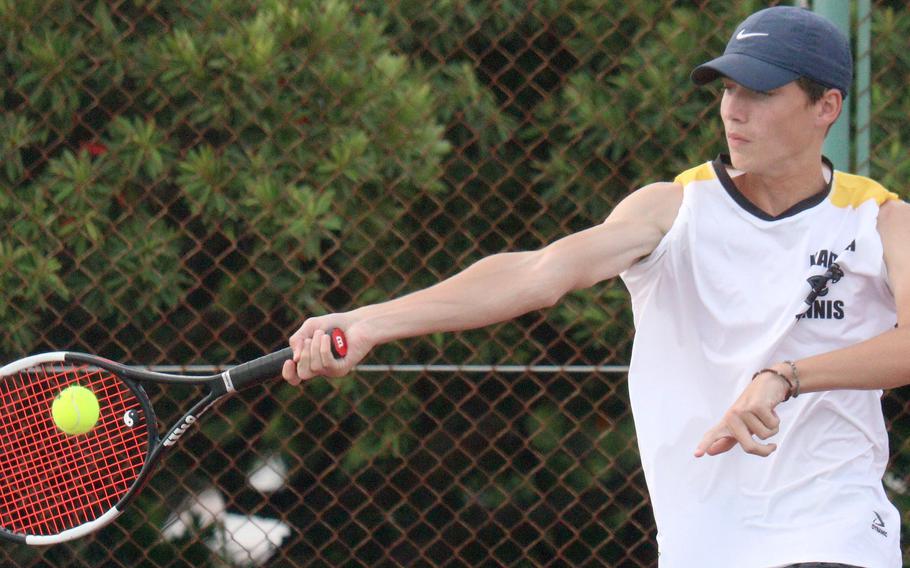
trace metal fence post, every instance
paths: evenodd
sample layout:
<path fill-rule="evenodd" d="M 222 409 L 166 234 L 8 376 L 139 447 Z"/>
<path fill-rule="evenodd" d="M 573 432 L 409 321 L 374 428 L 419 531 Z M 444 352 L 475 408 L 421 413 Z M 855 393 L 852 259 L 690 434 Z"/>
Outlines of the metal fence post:
<path fill-rule="evenodd" d="M 850 102 L 849 97 L 844 103 L 845 107 L 839 118 L 832 127 L 823 147 L 824 154 L 830 158 L 837 169 L 844 171 L 850 171 L 850 117 L 849 108 Z M 850 22 L 850 0 L 816 0 L 813 4 L 813 10 L 829 19 L 846 34 L 848 38 L 852 37 Z"/>
<path fill-rule="evenodd" d="M 871 88 L 871 25 L 872 17 L 870 0 L 858 0 L 857 9 L 857 34 L 855 52 L 855 82 L 854 155 L 854 164 L 855 172 L 868 177 L 870 168 Z"/>

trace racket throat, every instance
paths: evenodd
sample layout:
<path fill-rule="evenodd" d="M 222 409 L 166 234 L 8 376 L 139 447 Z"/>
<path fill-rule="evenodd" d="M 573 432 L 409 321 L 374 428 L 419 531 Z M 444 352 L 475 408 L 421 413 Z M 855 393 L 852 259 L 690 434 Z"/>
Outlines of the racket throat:
<path fill-rule="evenodd" d="M 197 404 L 172 428 L 162 442 L 162 446 L 167 447 L 175 445 L 180 439 L 198 420 L 201 415 L 208 411 L 210 407 L 214 405 L 218 398 L 210 394 L 204 399 Z"/>

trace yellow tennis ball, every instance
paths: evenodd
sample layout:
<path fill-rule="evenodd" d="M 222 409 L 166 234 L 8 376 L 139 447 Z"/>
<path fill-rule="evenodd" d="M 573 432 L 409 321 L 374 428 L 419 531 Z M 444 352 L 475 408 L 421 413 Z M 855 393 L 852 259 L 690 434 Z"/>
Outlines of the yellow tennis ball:
<path fill-rule="evenodd" d="M 79 435 L 89 432 L 98 421 L 100 408 L 97 398 L 91 390 L 82 386 L 74 385 L 63 389 L 55 398 L 52 405 L 52 414 L 55 425 L 64 432 L 71 435 Z"/>

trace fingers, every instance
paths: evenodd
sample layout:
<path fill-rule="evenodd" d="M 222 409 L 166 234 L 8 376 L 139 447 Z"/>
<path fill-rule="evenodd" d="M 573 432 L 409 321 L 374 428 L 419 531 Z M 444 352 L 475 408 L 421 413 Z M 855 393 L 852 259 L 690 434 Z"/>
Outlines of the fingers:
<path fill-rule="evenodd" d="M 315 376 L 310 370 L 310 352 L 309 347 L 311 340 L 302 338 L 298 341 L 294 341 L 292 337 L 292 349 L 294 353 L 293 359 L 286 360 L 282 368 L 282 378 L 292 385 L 297 386 L 303 381 L 307 380 Z"/>
<path fill-rule="evenodd" d="M 721 438 L 710 445 L 706 451 L 707 455 L 714 456 L 728 451 L 735 447 L 737 443 L 735 437 L 730 436 Z"/>
<path fill-rule="evenodd" d="M 767 457 L 776 450 L 777 444 L 764 444 L 756 441 L 755 436 L 764 441 L 779 432 L 779 420 L 776 415 L 766 415 L 763 421 L 758 415 L 751 413 L 738 414 L 731 409 L 720 423 L 711 429 L 705 434 L 695 450 L 695 457 L 699 458 L 708 455 L 712 456 L 727 452 L 739 444 L 746 453 L 763 457 Z"/>
<path fill-rule="evenodd" d="M 772 381 L 763 376 L 753 381 L 726 413 L 720 423 L 706 433 L 696 448 L 695 456 L 716 455 L 729 451 L 738 444 L 746 453 L 765 457 L 776 451 L 777 445 L 761 443 L 757 440 L 766 440 L 779 433 L 780 421 L 774 408 L 783 398 L 780 394 L 781 381 Z"/>
<path fill-rule="evenodd" d="M 292 385 L 296 386 L 300 384 L 301 380 L 296 371 L 296 365 L 294 361 L 289 359 L 290 360 L 285 361 L 283 365 L 281 374 L 282 378 Z"/>
<path fill-rule="evenodd" d="M 305 341 L 312 336 L 313 332 L 311 328 L 313 327 L 311 319 L 304 322 L 304 323 L 289 339 L 289 345 L 294 353 L 293 360 L 298 362 L 304 350 Z"/>
<path fill-rule="evenodd" d="M 307 336 L 309 320 L 296 332 L 288 340 L 294 354 L 293 359 L 286 362 L 282 369 L 282 377 L 291 384 L 296 386 L 302 382 L 318 376 L 334 377 L 345 373 L 345 364 L 337 360 L 332 353 L 331 338 L 324 330 L 317 328 L 312 332 L 311 336 Z"/>
<path fill-rule="evenodd" d="M 759 411 L 751 411 L 740 416 L 750 434 L 762 440 L 765 440 L 775 435 L 779 432 L 779 419 L 774 415 Z"/>
<path fill-rule="evenodd" d="M 320 329 L 315 331 L 311 339 L 307 341 L 306 345 L 304 349 L 309 352 L 309 369 L 314 375 L 324 368 L 324 362 L 322 361 L 320 345 L 325 335 L 324 331 Z"/>
<path fill-rule="evenodd" d="M 728 425 L 735 439 L 743 449 L 747 453 L 764 457 L 768 456 L 776 449 L 776 445 L 772 444 L 763 444 L 756 441 L 753 436 L 753 432 L 747 424 L 747 421 L 738 415 L 735 419 L 728 420 Z M 748 421 L 754 422 L 753 417 Z"/>
<path fill-rule="evenodd" d="M 337 369 L 338 365 L 332 349 L 332 338 L 330 334 L 323 332 L 323 336 L 318 345 L 319 349 L 320 358 L 324 366 L 333 370 Z"/>
<path fill-rule="evenodd" d="M 714 456 L 732 449 L 737 443 L 736 438 L 729 433 L 721 424 L 706 433 L 697 447 L 694 456 L 698 458 L 708 455 Z"/>

